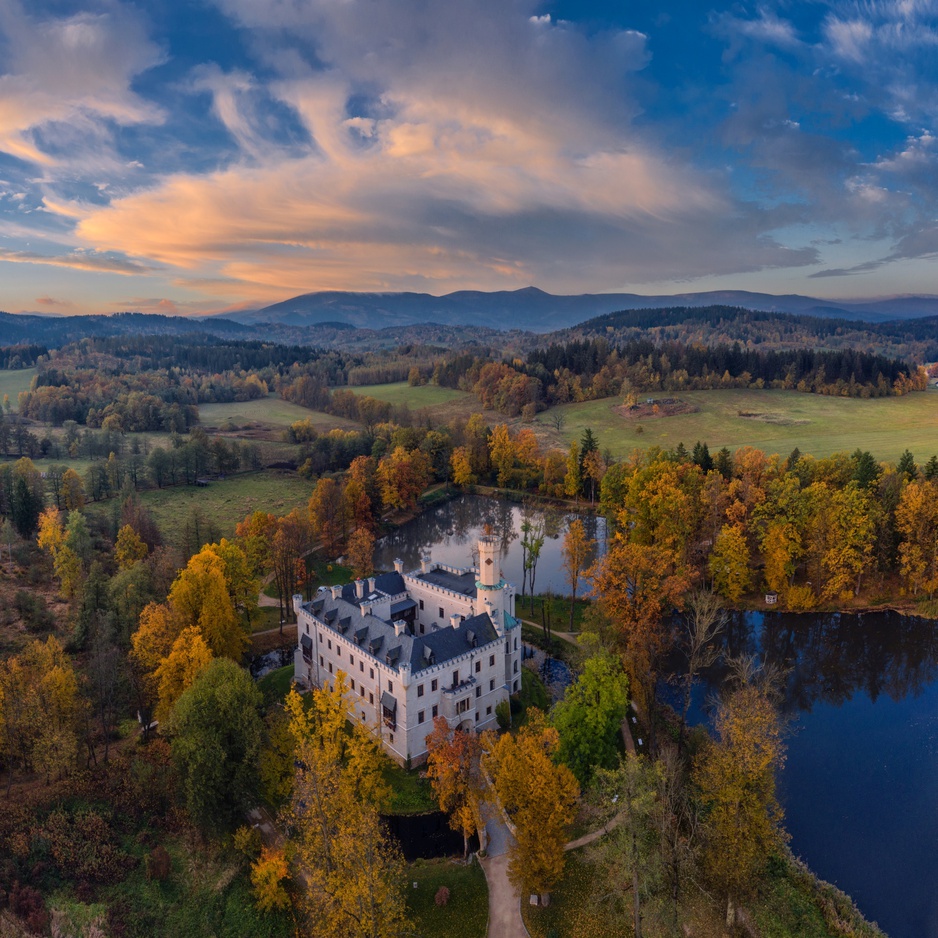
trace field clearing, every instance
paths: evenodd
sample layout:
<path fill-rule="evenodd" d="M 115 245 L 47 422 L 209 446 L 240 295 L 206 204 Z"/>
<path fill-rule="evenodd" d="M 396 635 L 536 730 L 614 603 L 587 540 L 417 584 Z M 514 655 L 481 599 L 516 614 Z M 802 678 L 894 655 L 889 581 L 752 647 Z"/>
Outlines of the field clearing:
<path fill-rule="evenodd" d="M 412 387 L 406 382 L 392 383 L 368 386 L 358 386 L 347 388 L 357 395 L 370 397 L 397 405 L 405 404 L 412 409 L 434 407 L 470 397 L 475 402 L 474 397 L 467 392 L 431 385 Z"/>
<path fill-rule="evenodd" d="M 579 440 L 585 428 L 590 427 L 598 439 L 601 450 L 607 448 L 619 459 L 636 450 L 658 446 L 671 450 L 682 441 L 689 450 L 697 440 L 707 443 L 712 455 L 725 445 L 730 451 L 746 445 L 787 456 L 796 446 L 804 453 L 819 457 L 860 449 L 867 450 L 878 460 L 895 461 L 907 447 L 921 464 L 938 451 L 938 389 L 896 397 L 866 400 L 832 397 L 779 390 L 718 390 L 710 391 L 662 392 L 640 397 L 674 397 L 698 406 L 698 412 L 651 419 L 626 419 L 614 411 L 621 403 L 620 397 L 556 407 L 566 420 L 560 434 L 550 431 L 557 444 L 566 448 L 572 440 Z M 543 414 L 538 422 L 547 422 Z"/>
<path fill-rule="evenodd" d="M 8 393 L 12 407 L 16 411 L 18 395 L 21 391 L 29 390 L 30 384 L 37 371 L 34 367 L 29 369 L 7 370 L 0 370 L 0 404 Z"/>
<path fill-rule="evenodd" d="M 220 536 L 228 537 L 233 536 L 235 525 L 257 509 L 280 516 L 286 514 L 296 507 L 305 507 L 313 488 L 312 484 L 293 473 L 266 470 L 260 472 L 231 476 L 221 481 L 211 481 L 206 487 L 178 486 L 139 492 L 140 500 L 152 513 L 167 542 L 178 542 L 182 536 L 182 528 L 189 513 L 196 508 L 200 509 L 204 518 L 218 525 Z"/>
<path fill-rule="evenodd" d="M 250 425 L 265 427 L 286 428 L 295 422 L 308 419 L 319 430 L 326 430 L 338 427 L 349 429 L 359 428 L 357 424 L 339 417 L 308 409 L 283 400 L 274 395 L 257 400 L 222 404 L 201 404 L 199 408 L 200 424 L 208 431 L 215 429 L 225 432 L 246 429 Z"/>

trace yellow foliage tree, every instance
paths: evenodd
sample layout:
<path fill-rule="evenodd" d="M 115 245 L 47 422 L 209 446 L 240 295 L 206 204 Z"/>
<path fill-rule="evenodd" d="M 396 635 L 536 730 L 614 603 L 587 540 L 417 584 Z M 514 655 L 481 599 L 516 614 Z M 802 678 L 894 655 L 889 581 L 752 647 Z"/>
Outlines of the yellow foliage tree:
<path fill-rule="evenodd" d="M 207 547 L 191 558 L 185 569 L 180 572 L 170 590 L 168 600 L 172 615 L 180 629 L 194 626 L 199 629 L 215 657 L 227 657 L 239 663 L 248 642 L 248 635 L 240 620 L 229 592 L 225 577 L 225 563 L 211 547 Z"/>
<path fill-rule="evenodd" d="M 731 525 L 724 525 L 719 532 L 709 562 L 709 568 L 715 591 L 731 602 L 737 602 L 750 585 L 751 581 L 749 546 L 742 525 L 738 523 Z"/>
<path fill-rule="evenodd" d="M 477 482 L 477 478 L 472 469 L 470 453 L 468 447 L 462 446 L 454 449 L 451 455 L 450 462 L 452 474 L 452 480 L 455 485 L 462 487 L 473 485 Z"/>
<path fill-rule="evenodd" d="M 707 816 L 704 868 L 727 897 L 727 926 L 734 924 L 736 904 L 743 893 L 758 881 L 758 875 L 773 851 L 781 847 L 786 838 L 781 826 L 783 813 L 775 795 L 775 774 L 784 762 L 782 727 L 776 708 L 763 690 L 753 684 L 745 684 L 719 704 L 715 719 L 716 739 L 697 757 L 694 774 L 704 803 L 710 807 Z"/>
<path fill-rule="evenodd" d="M 199 673 L 206 668 L 213 658 L 212 654 L 199 629 L 194 627 L 190 627 L 183 630 L 175 640 L 169 653 L 160 663 L 153 675 L 157 688 L 158 701 L 155 716 L 163 724 L 169 717 L 173 707 L 178 699 L 194 682 Z"/>
<path fill-rule="evenodd" d="M 290 898 L 284 886 L 284 881 L 289 877 L 289 867 L 283 850 L 269 847 L 263 847 L 260 855 L 251 868 L 251 882 L 254 890 L 256 907 L 263 912 L 290 908 Z"/>
<path fill-rule="evenodd" d="M 148 551 L 146 543 L 141 539 L 132 526 L 128 524 L 121 528 L 115 542 L 115 560 L 120 571 L 129 569 L 138 562 L 146 558 Z"/>
<path fill-rule="evenodd" d="M 85 495 L 83 482 L 80 475 L 73 469 L 69 468 L 64 473 L 62 479 L 62 489 L 63 505 L 66 510 L 79 510 L 85 505 Z"/>
<path fill-rule="evenodd" d="M 562 875 L 565 856 L 564 849 L 568 828 L 574 817 L 579 786 L 574 775 L 566 766 L 552 761 L 560 743 L 557 730 L 547 725 L 544 714 L 532 708 L 527 722 L 516 735 L 503 735 L 492 747 L 485 759 L 485 764 L 492 777 L 497 797 L 517 828 L 516 842 L 509 852 L 509 877 L 522 894 L 548 892 Z"/>

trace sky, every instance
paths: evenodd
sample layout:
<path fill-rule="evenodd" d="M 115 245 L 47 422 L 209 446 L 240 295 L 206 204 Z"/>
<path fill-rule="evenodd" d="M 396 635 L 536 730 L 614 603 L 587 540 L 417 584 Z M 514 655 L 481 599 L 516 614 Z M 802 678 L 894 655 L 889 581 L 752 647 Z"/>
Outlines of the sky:
<path fill-rule="evenodd" d="M 459 289 L 515 289 L 531 285 L 556 293 L 624 291 L 651 294 L 730 288 L 850 299 L 938 291 L 938 0 L 776 0 L 709 4 L 704 0 L 150 0 L 133 4 L 110 0 L 0 0 L 0 309 L 63 314 L 128 310 L 191 314 L 258 306 L 316 290 L 448 292 Z"/>

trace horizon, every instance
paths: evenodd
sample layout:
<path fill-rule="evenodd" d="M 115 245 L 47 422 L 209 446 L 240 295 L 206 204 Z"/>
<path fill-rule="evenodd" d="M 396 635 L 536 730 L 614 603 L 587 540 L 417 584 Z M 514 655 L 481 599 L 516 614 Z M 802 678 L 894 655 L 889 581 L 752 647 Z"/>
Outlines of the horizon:
<path fill-rule="evenodd" d="M 439 5 L 277 0 L 200 0 L 180 11 L 173 3 L 140 8 L 120 0 L 2 0 L 0 18 L 5 112 L 0 117 L 0 309 L 49 315 L 134 311 L 195 316 L 256 309 L 307 293 L 342 291 L 362 293 L 512 291 L 534 284 L 553 295 L 628 293 L 649 296 L 734 290 L 850 303 L 935 294 L 933 265 L 938 249 L 938 134 L 935 130 L 938 2 L 773 2 L 758 4 L 677 0 L 625 10 L 606 0 Z"/>

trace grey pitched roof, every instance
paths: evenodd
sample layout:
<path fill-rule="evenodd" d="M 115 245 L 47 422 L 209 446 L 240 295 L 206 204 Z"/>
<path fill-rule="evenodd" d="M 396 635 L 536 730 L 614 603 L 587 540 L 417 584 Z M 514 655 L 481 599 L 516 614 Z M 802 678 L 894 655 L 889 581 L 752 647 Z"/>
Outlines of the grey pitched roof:
<path fill-rule="evenodd" d="M 476 594 L 476 575 L 473 571 L 462 574 L 455 574 L 449 571 L 441 569 L 434 569 L 424 573 L 416 574 L 416 578 L 436 586 L 473 598 Z"/>
<path fill-rule="evenodd" d="M 395 667 L 408 662 L 413 673 L 444 663 L 471 650 L 497 640 L 499 636 L 486 612 L 463 620 L 456 628 L 446 625 L 422 635 L 413 635 L 406 631 L 397 636 L 392 622 L 383 620 L 372 614 L 361 616 L 361 602 L 355 594 L 354 583 L 344 586 L 339 597 L 334 599 L 331 593 L 322 594 L 303 607 L 332 630 L 358 645 L 361 650 Z M 394 595 L 405 591 L 404 579 L 398 574 L 391 573 L 376 577 L 376 589 L 386 594 Z M 474 574 L 456 575 L 437 570 L 423 578 L 440 574 L 451 583 L 446 588 L 472 581 L 473 594 L 475 590 Z M 413 604 L 413 600 L 392 604 L 392 616 L 406 607 L 405 602 Z"/>
<path fill-rule="evenodd" d="M 431 666 L 426 659 L 425 649 L 429 649 L 434 657 L 433 664 L 438 665 L 464 654 L 473 648 L 485 645 L 498 639 L 497 633 L 487 612 L 464 619 L 457 628 L 444 627 L 423 635 L 411 637 L 409 658 L 412 672 L 417 672 Z M 469 633 L 474 634 L 476 642 L 474 646 L 469 639 Z"/>

